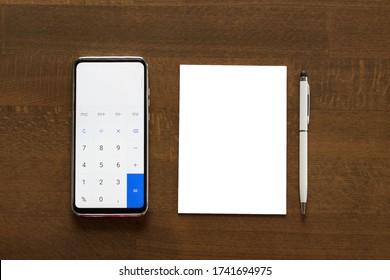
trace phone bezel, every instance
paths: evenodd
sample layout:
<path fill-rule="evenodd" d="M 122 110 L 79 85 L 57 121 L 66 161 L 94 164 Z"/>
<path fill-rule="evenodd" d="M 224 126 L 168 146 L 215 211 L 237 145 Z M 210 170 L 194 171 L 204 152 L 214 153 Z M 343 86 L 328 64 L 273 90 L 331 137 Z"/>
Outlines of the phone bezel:
<path fill-rule="evenodd" d="M 149 161 L 149 144 L 148 146 L 149 138 L 149 95 L 150 93 L 148 75 L 148 65 L 145 59 L 141 57 L 131 56 L 107 56 L 102 57 L 81 57 L 76 60 L 73 65 L 73 96 L 72 107 L 73 109 L 72 116 L 72 190 L 71 207 L 74 213 L 79 216 L 100 217 L 136 217 L 144 215 L 148 209 L 148 197 L 149 173 L 148 169 Z M 143 207 L 139 208 L 80 208 L 76 206 L 75 199 L 75 190 L 76 186 L 75 181 L 75 163 L 76 157 L 75 153 L 76 137 L 75 129 L 76 125 L 76 82 L 77 84 L 76 76 L 77 66 L 84 62 L 97 62 L 101 63 L 120 62 L 133 62 L 142 63 L 144 67 L 144 132 L 145 130 L 144 139 L 144 194 L 145 194 Z"/>

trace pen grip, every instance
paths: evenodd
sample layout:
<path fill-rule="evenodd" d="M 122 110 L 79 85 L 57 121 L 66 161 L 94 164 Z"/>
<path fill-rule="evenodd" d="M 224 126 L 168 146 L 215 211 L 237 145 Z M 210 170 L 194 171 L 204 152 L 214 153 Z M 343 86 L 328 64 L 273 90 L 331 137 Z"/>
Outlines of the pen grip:
<path fill-rule="evenodd" d="M 304 132 L 300 132 L 299 135 L 299 183 L 300 201 L 303 202 L 307 202 L 308 180 L 308 132 L 306 131 Z"/>

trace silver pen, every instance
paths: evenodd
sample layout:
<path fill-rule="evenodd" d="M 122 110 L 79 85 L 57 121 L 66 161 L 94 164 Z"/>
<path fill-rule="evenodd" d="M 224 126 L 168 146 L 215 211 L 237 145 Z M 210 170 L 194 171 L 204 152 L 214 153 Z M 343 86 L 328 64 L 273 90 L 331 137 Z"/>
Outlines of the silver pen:
<path fill-rule="evenodd" d="M 306 72 L 302 71 L 300 75 L 300 103 L 299 126 L 299 189 L 300 195 L 301 213 L 306 214 L 307 197 L 308 187 L 308 130 L 310 110 L 310 89 L 308 81 L 308 76 Z"/>

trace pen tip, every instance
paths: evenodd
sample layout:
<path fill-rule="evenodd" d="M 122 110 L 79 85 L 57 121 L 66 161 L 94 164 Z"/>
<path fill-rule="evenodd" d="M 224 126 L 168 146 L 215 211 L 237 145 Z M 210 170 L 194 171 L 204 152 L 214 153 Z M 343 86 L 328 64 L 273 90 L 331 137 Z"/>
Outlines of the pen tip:
<path fill-rule="evenodd" d="M 301 214 L 304 215 L 306 214 L 306 202 L 301 202 Z"/>
<path fill-rule="evenodd" d="M 308 75 L 306 71 L 302 71 L 300 75 L 300 77 L 308 77 Z"/>

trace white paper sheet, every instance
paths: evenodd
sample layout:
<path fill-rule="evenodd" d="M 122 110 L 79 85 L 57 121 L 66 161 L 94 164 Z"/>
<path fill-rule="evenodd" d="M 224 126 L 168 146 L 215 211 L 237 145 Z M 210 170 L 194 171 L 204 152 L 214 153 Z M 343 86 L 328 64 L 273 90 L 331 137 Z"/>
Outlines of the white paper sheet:
<path fill-rule="evenodd" d="M 180 65 L 180 105 L 179 128 L 179 168 L 178 213 L 233 214 L 286 214 L 286 169 L 287 93 L 287 66 L 230 66 L 208 65 Z"/>

